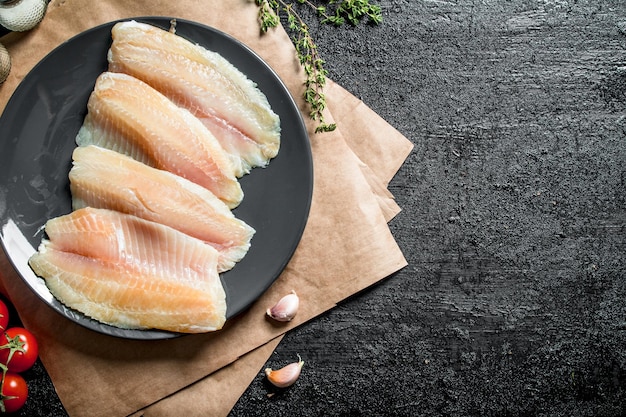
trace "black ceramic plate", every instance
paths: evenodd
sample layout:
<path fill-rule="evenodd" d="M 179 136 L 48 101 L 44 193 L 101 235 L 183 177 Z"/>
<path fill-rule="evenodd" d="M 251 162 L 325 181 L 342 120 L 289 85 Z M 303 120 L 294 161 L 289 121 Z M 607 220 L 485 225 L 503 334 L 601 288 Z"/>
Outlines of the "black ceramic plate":
<path fill-rule="evenodd" d="M 107 69 L 107 52 L 111 42 L 110 31 L 115 21 L 79 34 L 51 52 L 26 76 L 14 93 L 0 119 L 0 237 L 7 256 L 21 277 L 42 300 L 67 318 L 98 332 L 133 339 L 162 339 L 177 336 L 171 333 L 151 330 L 126 330 L 102 324 L 62 305 L 50 293 L 42 280 L 33 273 L 27 262 L 40 244 L 43 234 L 42 228 L 47 220 L 71 212 L 71 199 L 68 176 L 75 137 L 86 113 L 86 104 L 98 75 Z M 307 133 L 300 113 L 287 89 L 272 69 L 253 52 L 235 39 L 212 28 L 193 22 L 177 19 L 177 34 L 221 54 L 255 82 L 266 95 L 272 107 L 281 119 L 282 135 L 280 152 L 267 168 L 256 168 L 240 180 L 245 195 L 242 203 L 233 213 L 256 229 L 249 252 L 234 268 L 221 276 L 226 292 L 229 319 L 238 314 L 263 293 L 284 269 L 300 240 L 309 212 L 313 182 L 311 152 Z M 169 28 L 171 18 L 159 17 L 134 18 L 164 28 Z"/>

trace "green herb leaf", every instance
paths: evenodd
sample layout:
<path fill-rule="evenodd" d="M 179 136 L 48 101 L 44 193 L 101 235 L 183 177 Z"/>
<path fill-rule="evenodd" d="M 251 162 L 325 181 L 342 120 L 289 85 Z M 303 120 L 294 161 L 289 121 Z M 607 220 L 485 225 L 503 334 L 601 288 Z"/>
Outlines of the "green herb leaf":
<path fill-rule="evenodd" d="M 280 15 L 286 15 L 287 28 L 293 33 L 292 39 L 299 61 L 303 68 L 307 78 L 304 83 L 306 87 L 303 97 L 310 108 L 310 118 L 319 122 L 315 132 L 329 132 L 336 129 L 336 124 L 325 124 L 323 112 L 327 105 L 323 91 L 328 73 L 324 67 L 325 63 L 318 54 L 317 47 L 310 34 L 308 26 L 294 9 L 294 3 L 281 0 L 254 0 L 259 9 L 258 16 L 261 32 L 265 33 L 270 29 L 278 26 L 281 22 Z M 366 16 L 372 24 L 379 24 L 382 20 L 381 6 L 369 4 L 369 0 L 328 0 L 328 6 L 316 6 L 308 0 L 297 0 L 297 3 L 312 8 L 316 13 L 321 23 L 341 26 L 347 21 L 353 25 L 358 25 Z"/>

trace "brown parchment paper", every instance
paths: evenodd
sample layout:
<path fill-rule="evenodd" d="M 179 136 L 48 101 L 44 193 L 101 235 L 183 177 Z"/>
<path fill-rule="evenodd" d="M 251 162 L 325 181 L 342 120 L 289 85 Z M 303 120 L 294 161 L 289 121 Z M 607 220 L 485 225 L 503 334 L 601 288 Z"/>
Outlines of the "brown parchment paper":
<path fill-rule="evenodd" d="M 200 417 L 226 417 L 249 385 L 262 370 L 262 366 L 268 360 L 284 336 L 280 336 L 249 352 L 231 364 L 217 371 L 181 390 L 149 406 L 130 415 L 129 417 L 166 417 L 171 416 Z"/>
<path fill-rule="evenodd" d="M 314 193 L 310 216 L 302 240 L 291 261 L 279 279 L 246 313 L 230 321 L 222 331 L 210 334 L 187 336 L 165 341 L 128 341 L 94 333 L 61 317 L 36 298 L 8 265 L 6 259 L 2 260 L 3 282 L 25 325 L 34 332 L 41 342 L 41 359 L 49 373 L 64 405 L 71 415 L 112 416 L 130 414 L 176 392 L 194 392 L 207 375 L 225 389 L 237 388 L 234 392 L 242 392 L 252 379 L 245 369 L 254 369 L 285 332 L 327 310 L 346 297 L 402 268 L 406 263 L 385 222 L 399 210 L 384 187 L 412 147 L 409 142 L 387 125 L 381 124 L 396 138 L 383 147 L 398 155 L 384 159 L 377 169 L 365 162 L 369 152 L 355 145 L 362 141 L 351 134 L 348 142 L 340 129 L 332 133 L 311 136 L 315 175 Z M 295 97 L 301 97 L 303 77 L 287 35 L 279 29 L 266 36 L 259 36 L 255 3 L 243 0 L 221 1 L 107 1 L 68 0 L 50 2 L 47 16 L 39 27 L 24 34 L 11 34 L 1 39 L 12 55 L 13 69 L 9 78 L 0 89 L 0 105 L 2 109 L 17 84 L 38 61 L 53 48 L 70 37 L 95 25 L 119 18 L 149 15 L 160 15 L 190 19 L 216 27 L 243 41 L 263 57 L 276 70 Z M 302 298 L 300 312 L 289 324 L 277 325 L 264 318 L 264 310 L 291 289 L 296 289 Z M 360 105 L 352 100 L 346 91 L 331 83 L 336 90 L 337 110 Z M 233 403 L 232 398 L 225 398 L 222 410 L 229 410 Z M 347 143 L 360 149 L 360 157 Z M 308 121 L 309 132 L 313 132 L 315 126 Z M 373 118 L 365 106 L 364 113 Z M 329 111 L 329 120 L 336 116 Z"/>
<path fill-rule="evenodd" d="M 160 400 L 156 403 L 134 413 L 131 417 L 156 417 L 176 415 L 195 416 L 227 416 L 245 390 L 255 377 L 263 372 L 263 367 L 283 337 L 279 336 L 266 344 L 248 353 L 231 364 L 211 374 L 182 390 Z M 351 147 L 356 153 L 366 147 L 370 149 L 384 149 L 396 154 L 396 158 L 385 158 L 386 163 L 371 157 L 372 168 L 366 165 L 362 166 L 362 172 L 368 177 L 386 220 L 390 220 L 400 210 L 383 184 L 389 181 L 399 166 L 396 162 L 404 160 L 411 146 L 397 131 L 383 121 L 365 105 L 338 85 L 331 81 L 327 90 L 328 103 L 330 111 L 339 126 L 351 126 L 350 122 L 357 120 L 364 126 L 371 126 L 371 129 L 360 127 L 358 138 L 344 136 L 347 142 L 354 138 Z M 361 280 L 347 280 L 346 285 L 355 293 L 379 280 L 374 275 Z M 220 401 L 209 401 L 205 399 L 220 397 Z M 361 123 L 364 119 L 375 123 Z"/>

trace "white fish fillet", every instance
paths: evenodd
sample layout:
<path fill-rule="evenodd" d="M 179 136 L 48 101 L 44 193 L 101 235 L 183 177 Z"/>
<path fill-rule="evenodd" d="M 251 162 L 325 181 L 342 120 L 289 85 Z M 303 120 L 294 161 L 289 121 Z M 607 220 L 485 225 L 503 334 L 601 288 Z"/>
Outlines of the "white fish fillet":
<path fill-rule="evenodd" d="M 101 322 L 122 328 L 137 329 L 153 328 L 178 332 L 198 333 L 220 329 L 225 321 L 226 306 L 225 295 L 217 270 L 217 252 L 213 247 L 166 226 L 109 210 L 86 208 L 47 221 L 46 228 L 48 239 L 44 239 L 37 253 L 30 258 L 29 263 L 35 272 L 44 279 L 52 294 L 63 303 Z"/>
<path fill-rule="evenodd" d="M 241 220 L 237 219 L 228 207 L 208 190 L 175 174 L 153 168 L 117 152 L 94 146 L 77 147 L 73 153 L 73 166 L 69 174 L 74 210 L 89 206 L 115 210 L 167 225 L 189 235 L 202 240 L 216 248 L 219 252 L 218 271 L 223 272 L 230 269 L 245 256 L 249 248 L 254 229 Z"/>
<path fill-rule="evenodd" d="M 175 34 L 150 25 L 133 21 L 117 23 L 112 30 L 113 42 L 108 55 L 110 71 L 127 73 L 144 81 L 160 91 L 178 105 L 187 109 L 202 121 L 213 133 L 233 159 L 237 175 L 241 176 L 249 171 L 251 167 L 266 166 L 270 159 L 277 155 L 280 145 L 280 119 L 272 109 L 266 97 L 249 78 L 218 53 L 210 51 Z"/>
<path fill-rule="evenodd" d="M 208 129 L 195 117 L 187 111 L 177 106 L 160 93 L 138 79 L 125 74 L 105 72 L 99 76 L 88 102 L 88 112 L 76 139 L 79 146 L 94 145 L 110 149 L 127 155 L 145 164 L 177 174 L 210 190 L 231 208 L 237 207 L 243 197 L 243 192 L 235 174 L 234 168 L 228 155 Z"/>

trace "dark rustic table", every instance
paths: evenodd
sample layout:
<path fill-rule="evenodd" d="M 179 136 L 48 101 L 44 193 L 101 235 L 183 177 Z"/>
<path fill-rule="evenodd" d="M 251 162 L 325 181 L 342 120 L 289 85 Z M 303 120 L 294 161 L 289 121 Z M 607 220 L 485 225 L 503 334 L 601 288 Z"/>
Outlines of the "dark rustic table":
<path fill-rule="evenodd" d="M 276 351 L 280 358 L 302 356 L 307 363 L 301 378 L 291 389 L 270 398 L 261 371 L 231 412 L 232 416 L 505 416 L 618 416 L 626 413 L 626 2 L 622 0 L 381 0 L 383 24 L 336 28 L 319 25 L 311 13 L 303 11 L 333 79 L 356 95 L 414 143 L 416 147 L 389 187 L 403 211 L 389 224 L 410 265 L 398 273 L 288 334 Z M 45 371 L 39 364 L 27 374 L 32 394 L 23 416 L 64 416 Z"/>

